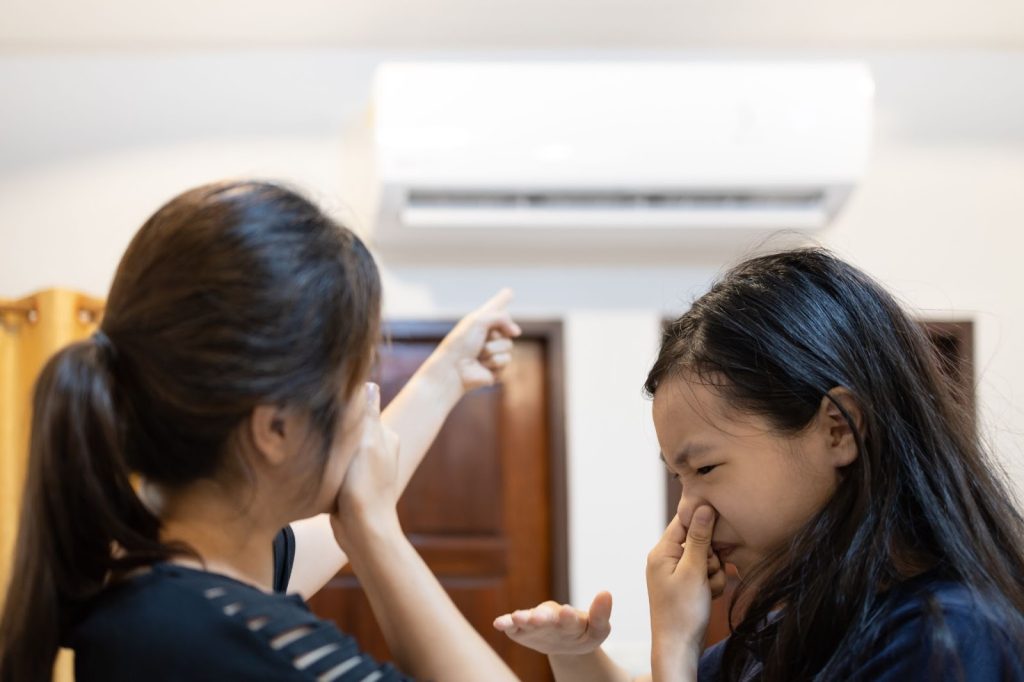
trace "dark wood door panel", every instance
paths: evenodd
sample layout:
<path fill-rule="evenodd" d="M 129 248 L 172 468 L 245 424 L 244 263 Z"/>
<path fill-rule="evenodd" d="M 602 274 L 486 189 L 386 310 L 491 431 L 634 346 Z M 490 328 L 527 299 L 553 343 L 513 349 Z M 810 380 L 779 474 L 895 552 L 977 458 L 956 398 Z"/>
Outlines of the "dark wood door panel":
<path fill-rule="evenodd" d="M 565 601 L 565 546 L 553 546 L 554 539 L 564 537 L 564 450 L 561 441 L 561 399 L 560 326 L 525 324 L 525 335 L 516 342 L 515 359 L 500 384 L 471 392 L 456 405 L 399 503 L 399 515 L 407 535 L 463 614 L 523 680 L 552 680 L 546 657 L 514 644 L 490 625 L 497 615 L 554 597 Z M 366 651 L 382 660 L 391 657 L 356 577 L 346 568 L 309 602 L 314 611 L 355 636 Z M 379 348 L 378 380 L 385 406 L 432 351 L 448 327 L 435 324 L 392 327 L 390 341 Z"/>

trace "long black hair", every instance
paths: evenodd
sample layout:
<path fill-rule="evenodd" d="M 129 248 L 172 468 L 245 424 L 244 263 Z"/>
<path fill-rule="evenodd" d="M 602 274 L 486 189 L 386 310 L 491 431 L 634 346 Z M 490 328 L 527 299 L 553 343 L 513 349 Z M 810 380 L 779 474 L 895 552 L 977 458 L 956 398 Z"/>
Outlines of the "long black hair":
<path fill-rule="evenodd" d="M 294 191 L 270 182 L 233 182 L 203 186 L 179 195 L 157 211 L 135 235 L 116 272 L 99 332 L 92 340 L 71 344 L 48 361 L 35 385 L 28 470 L 13 571 L 0 624 L 0 681 L 49 680 L 59 641 L 80 608 L 116 574 L 188 549 L 159 541 L 160 522 L 138 499 L 129 480 L 132 471 L 155 483 L 174 488 L 239 467 L 229 456 L 233 434 L 258 404 L 281 404 L 308 411 L 320 444 L 320 462 L 326 465 L 329 442 L 344 407 L 337 395 L 350 395 L 367 374 L 379 324 L 380 286 L 376 264 L 360 240 Z"/>
<path fill-rule="evenodd" d="M 723 678 L 737 680 L 753 657 L 763 661 L 763 679 L 784 682 L 840 678 L 849 666 L 876 645 L 889 590 L 919 573 L 930 572 L 965 585 L 1013 641 L 1024 642 L 1024 521 L 1002 474 L 983 448 L 955 383 L 944 374 L 926 333 L 877 282 L 822 248 L 810 248 L 751 258 L 730 270 L 665 330 L 659 356 L 647 379 L 644 391 L 652 397 L 663 381 L 684 372 L 706 382 L 736 408 L 764 417 L 779 434 L 796 434 L 809 424 L 832 389 L 843 386 L 852 393 L 862 417 L 861 429 L 839 404 L 857 439 L 858 458 L 847 468 L 831 501 L 784 546 L 743 579 L 732 606 L 741 603 L 747 608 L 724 649 Z M 951 645 L 936 604 L 931 603 L 935 657 L 949 660 Z M 782 604 L 781 618 L 771 615 Z"/>

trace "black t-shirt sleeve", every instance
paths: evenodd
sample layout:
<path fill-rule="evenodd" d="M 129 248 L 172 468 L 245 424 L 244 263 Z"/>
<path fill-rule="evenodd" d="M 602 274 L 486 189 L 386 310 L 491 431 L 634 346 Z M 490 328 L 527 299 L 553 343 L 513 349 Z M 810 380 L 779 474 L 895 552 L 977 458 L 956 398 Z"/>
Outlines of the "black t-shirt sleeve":
<path fill-rule="evenodd" d="M 273 586 L 274 592 L 286 594 L 295 556 L 295 535 L 290 525 L 284 528 L 278 533 L 273 542 L 273 559 L 274 565 Z"/>

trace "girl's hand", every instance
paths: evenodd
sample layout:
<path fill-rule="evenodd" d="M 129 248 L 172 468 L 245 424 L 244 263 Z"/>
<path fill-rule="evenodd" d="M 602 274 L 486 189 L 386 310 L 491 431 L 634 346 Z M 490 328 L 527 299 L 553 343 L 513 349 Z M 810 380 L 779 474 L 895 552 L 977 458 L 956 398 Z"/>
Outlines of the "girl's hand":
<path fill-rule="evenodd" d="M 562 605 L 550 600 L 528 610 L 520 610 L 498 617 L 493 624 L 496 629 L 503 632 L 515 642 L 545 654 L 565 654 L 574 655 L 585 654 L 597 649 L 610 633 L 610 617 L 612 598 L 609 592 L 601 592 L 594 599 L 588 611 L 579 610 L 569 605 Z"/>
<path fill-rule="evenodd" d="M 335 509 L 331 516 L 331 524 L 339 544 L 344 549 L 355 533 L 368 527 L 379 528 L 397 524 L 397 503 L 400 492 L 398 484 L 399 441 L 397 436 L 382 424 L 380 416 L 380 390 L 376 384 L 366 383 L 366 407 L 363 419 L 361 439 L 338 492 Z"/>
<path fill-rule="evenodd" d="M 676 516 L 672 520 L 661 539 L 648 556 L 647 579 L 652 625 L 652 665 L 657 668 L 657 656 L 667 663 L 668 668 L 687 666 L 699 657 L 710 615 L 710 600 L 724 590 L 726 577 L 718 557 L 710 550 L 715 514 L 711 507 L 703 506 L 694 511 L 688 531 L 684 532 L 680 519 Z"/>
<path fill-rule="evenodd" d="M 437 361 L 457 379 L 460 389 L 464 392 L 480 387 L 494 384 L 498 379 L 502 370 L 510 363 L 513 344 L 512 339 L 521 334 L 521 329 L 512 320 L 506 308 L 513 295 L 511 289 L 503 289 L 482 306 L 464 317 L 443 339 L 436 352 Z"/>

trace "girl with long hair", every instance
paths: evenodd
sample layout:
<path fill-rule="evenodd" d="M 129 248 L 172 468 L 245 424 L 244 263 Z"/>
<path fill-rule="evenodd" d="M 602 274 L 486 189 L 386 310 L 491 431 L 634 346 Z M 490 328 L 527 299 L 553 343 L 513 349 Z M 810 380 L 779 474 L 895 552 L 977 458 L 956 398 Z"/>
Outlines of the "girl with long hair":
<path fill-rule="evenodd" d="M 801 249 L 752 258 L 731 269 L 665 330 L 659 355 L 643 388 L 653 399 L 653 417 L 665 465 L 684 486 L 677 514 L 648 559 L 647 575 L 652 624 L 652 671 L 655 679 L 704 680 L 1024 680 L 1024 520 L 1000 470 L 981 444 L 971 417 L 922 329 L 876 281 L 823 249 Z M 552 602 L 499 617 L 494 625 L 521 643 L 548 654 L 558 680 L 629 680 L 599 649 L 610 628 L 611 596 L 602 592 L 586 612 Z M 731 608 L 741 619 L 726 640 L 700 655 L 712 596 L 724 588 L 723 562 L 734 564 L 742 579 Z"/>

